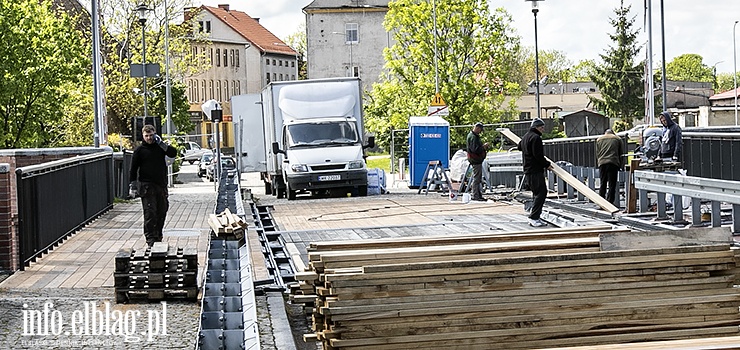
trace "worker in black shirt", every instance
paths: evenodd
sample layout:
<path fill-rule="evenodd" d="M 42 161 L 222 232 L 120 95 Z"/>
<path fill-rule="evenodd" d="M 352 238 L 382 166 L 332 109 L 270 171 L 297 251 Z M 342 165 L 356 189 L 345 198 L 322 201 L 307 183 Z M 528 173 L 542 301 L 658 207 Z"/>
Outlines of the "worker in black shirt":
<path fill-rule="evenodd" d="M 532 122 L 529 130 L 522 138 L 517 148 L 522 151 L 523 161 L 523 168 L 526 180 L 532 193 L 534 200 L 528 220 L 529 224 L 534 227 L 541 227 L 547 225 L 540 218 L 547 194 L 547 189 L 545 179 L 545 170 L 552 169 L 550 162 L 545 157 L 543 143 L 541 137 L 545 129 L 545 124 L 543 120 L 539 118 L 535 118 Z"/>
<path fill-rule="evenodd" d="M 161 242 L 163 237 L 162 233 L 169 205 L 167 186 L 167 167 L 165 156 L 173 158 L 177 156 L 177 150 L 163 141 L 152 125 L 145 125 L 142 129 L 143 143 L 134 150 L 130 171 L 130 196 L 135 198 L 137 194 L 141 197 L 144 217 L 144 233 L 147 245 L 151 246 L 156 242 Z"/>

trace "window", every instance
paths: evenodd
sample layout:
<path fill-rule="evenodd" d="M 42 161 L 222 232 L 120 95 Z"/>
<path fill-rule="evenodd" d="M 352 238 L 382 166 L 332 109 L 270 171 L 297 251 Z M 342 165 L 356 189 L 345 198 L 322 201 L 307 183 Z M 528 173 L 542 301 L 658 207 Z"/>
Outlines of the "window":
<path fill-rule="evenodd" d="M 236 67 L 240 67 L 239 52 L 239 50 L 235 50 L 234 55 L 235 53 L 235 61 Z"/>
<path fill-rule="evenodd" d="M 206 33 L 210 33 L 211 31 L 211 23 L 210 21 L 206 21 L 205 24 L 205 29 Z"/>
<path fill-rule="evenodd" d="M 199 24 L 198 27 L 198 32 L 204 32 L 204 23 L 203 21 L 199 21 L 198 24 Z"/>
<path fill-rule="evenodd" d="M 210 80 L 209 83 L 209 99 L 213 99 L 214 97 L 214 87 L 213 80 Z"/>
<path fill-rule="evenodd" d="M 209 62 L 212 67 L 214 63 L 213 58 L 213 48 L 210 48 L 209 50 L 210 62 Z"/>
<path fill-rule="evenodd" d="M 351 70 L 351 76 L 354 77 L 359 77 L 359 67 L 357 66 L 353 66 Z"/>
<path fill-rule="evenodd" d="M 346 39 L 346 43 L 348 44 L 353 43 L 358 43 L 359 41 L 359 33 L 358 24 L 356 23 L 347 23 L 345 26 Z"/>
<path fill-rule="evenodd" d="M 281 66 L 283 66 L 283 61 L 281 60 L 279 60 L 279 66 L 283 67 Z"/>
<path fill-rule="evenodd" d="M 236 81 L 232 81 L 232 96 L 237 95 L 239 94 L 237 90 L 237 85 L 238 81 L 234 80 Z"/>
<path fill-rule="evenodd" d="M 283 81 L 283 74 L 279 74 L 279 81 Z"/>
<path fill-rule="evenodd" d="M 217 96 L 216 100 L 218 101 L 222 101 L 221 89 L 221 85 L 220 81 L 216 81 L 216 86 Z"/>
<path fill-rule="evenodd" d="M 220 49 L 216 49 L 216 66 L 219 67 L 220 65 Z"/>
<path fill-rule="evenodd" d="M 274 58 L 272 61 L 272 65 L 275 66 L 276 65 L 276 61 Z"/>
<path fill-rule="evenodd" d="M 270 58 L 266 59 L 266 65 L 270 65 L 270 59 L 268 59 Z"/>
<path fill-rule="evenodd" d="M 227 49 L 224 49 L 223 52 L 223 63 L 224 67 L 227 67 L 228 65 L 228 54 Z"/>
<path fill-rule="evenodd" d="M 236 86 L 236 95 L 240 95 L 241 93 L 240 85 L 240 81 L 237 81 L 235 82 Z"/>
<path fill-rule="evenodd" d="M 230 98 L 229 91 L 229 86 L 228 81 L 224 80 L 223 83 L 223 93 L 224 101 L 228 101 Z"/>
<path fill-rule="evenodd" d="M 206 99 L 206 82 L 207 81 L 203 80 L 201 82 L 201 93 L 202 101 L 204 102 Z"/>
<path fill-rule="evenodd" d="M 295 80 L 295 75 L 291 75 L 291 80 Z"/>
<path fill-rule="evenodd" d="M 295 65 L 295 61 L 291 61 L 291 67 L 293 67 L 294 69 Z"/>
<path fill-rule="evenodd" d="M 271 81 L 270 77 L 270 73 L 268 73 L 270 72 L 266 73 L 266 83 L 270 83 Z"/>
<path fill-rule="evenodd" d="M 277 73 L 273 73 L 273 79 L 274 81 L 278 81 L 277 78 Z"/>
<path fill-rule="evenodd" d="M 234 50 L 232 49 L 229 51 L 230 55 L 230 62 L 232 67 L 234 67 L 235 66 L 234 61 L 235 57 L 234 54 Z"/>

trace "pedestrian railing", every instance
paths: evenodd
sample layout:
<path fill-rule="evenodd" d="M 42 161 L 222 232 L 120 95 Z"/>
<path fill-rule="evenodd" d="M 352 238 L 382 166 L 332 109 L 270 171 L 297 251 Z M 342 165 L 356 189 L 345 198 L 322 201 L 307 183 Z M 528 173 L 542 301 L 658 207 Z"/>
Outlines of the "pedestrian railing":
<path fill-rule="evenodd" d="M 113 207 L 113 157 L 112 152 L 107 151 L 18 168 L 16 170 L 18 210 L 18 228 L 20 264 L 22 269 L 38 257 L 51 249 L 77 230 Z"/>

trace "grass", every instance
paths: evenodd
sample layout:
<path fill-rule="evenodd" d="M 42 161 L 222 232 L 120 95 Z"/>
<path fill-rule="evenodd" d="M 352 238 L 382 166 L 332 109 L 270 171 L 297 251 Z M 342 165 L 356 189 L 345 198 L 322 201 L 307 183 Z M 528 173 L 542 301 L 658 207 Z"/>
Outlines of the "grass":
<path fill-rule="evenodd" d="M 370 169 L 379 168 L 384 170 L 386 173 L 390 173 L 391 166 L 390 161 L 390 155 L 384 154 L 386 155 L 376 155 L 366 158 L 367 168 Z"/>

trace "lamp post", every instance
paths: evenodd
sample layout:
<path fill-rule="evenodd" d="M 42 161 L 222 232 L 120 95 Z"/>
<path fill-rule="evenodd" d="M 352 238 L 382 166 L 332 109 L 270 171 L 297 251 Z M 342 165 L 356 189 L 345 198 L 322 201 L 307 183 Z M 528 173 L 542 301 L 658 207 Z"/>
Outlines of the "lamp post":
<path fill-rule="evenodd" d="M 735 21 L 733 27 L 733 68 L 734 68 L 733 72 L 734 92 L 733 91 L 734 99 L 734 107 L 735 125 L 738 126 L 738 106 L 737 87 L 738 89 L 737 82 L 737 70 L 736 65 L 737 61 L 736 56 L 736 46 L 735 31 L 738 21 Z"/>
<path fill-rule="evenodd" d="M 540 118 L 540 86 L 538 54 L 537 28 L 537 14 L 539 10 L 538 6 L 538 2 L 543 0 L 524 0 L 532 2 L 532 12 L 534 16 L 534 27 L 535 49 L 535 72 L 536 76 L 534 80 L 535 80 L 535 86 L 536 90 L 535 93 L 537 113 L 536 114 L 537 118 Z"/>
<path fill-rule="evenodd" d="M 144 106 L 144 123 L 146 123 L 147 113 L 147 88 L 146 84 L 147 80 L 146 57 L 145 30 L 146 16 L 148 11 L 150 11 L 146 4 L 142 2 L 137 6 L 136 10 L 139 16 L 139 21 L 142 27 L 142 66 L 144 74 L 143 75 L 143 84 Z"/>

